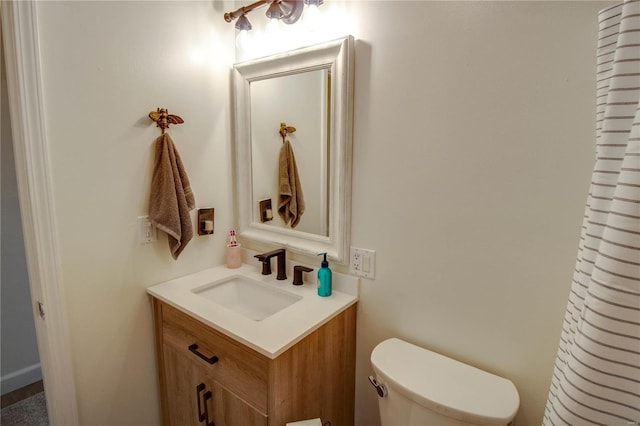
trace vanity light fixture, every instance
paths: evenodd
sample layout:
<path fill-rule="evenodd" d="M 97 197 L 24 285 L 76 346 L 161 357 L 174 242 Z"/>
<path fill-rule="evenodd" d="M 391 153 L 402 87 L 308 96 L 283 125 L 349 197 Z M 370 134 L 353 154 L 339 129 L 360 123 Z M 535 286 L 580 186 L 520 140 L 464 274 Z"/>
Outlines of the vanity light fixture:
<path fill-rule="evenodd" d="M 275 1 L 270 4 L 265 14 L 266 15 L 268 19 L 274 19 L 278 20 L 282 19 L 285 14 L 284 13 L 278 2 Z"/>
<path fill-rule="evenodd" d="M 245 14 L 242 14 L 237 20 L 235 26 L 236 29 L 240 31 L 248 31 L 252 29 L 252 28 L 251 24 Z"/>
<path fill-rule="evenodd" d="M 236 29 L 239 30 L 238 34 L 236 38 L 236 46 L 241 49 L 244 49 L 248 42 L 249 35 L 248 33 L 252 28 L 251 24 L 245 14 L 242 14 L 237 20 L 235 26 Z"/>
<path fill-rule="evenodd" d="M 324 0 L 259 0 L 254 3 L 240 8 L 232 12 L 224 13 L 224 20 L 229 23 L 237 19 L 235 28 L 241 31 L 247 31 L 251 29 L 251 25 L 247 19 L 246 14 L 257 8 L 267 5 L 269 5 L 265 14 L 269 19 L 281 21 L 287 24 L 292 24 L 298 21 L 303 11 L 305 3 L 310 8 L 320 6 Z"/>

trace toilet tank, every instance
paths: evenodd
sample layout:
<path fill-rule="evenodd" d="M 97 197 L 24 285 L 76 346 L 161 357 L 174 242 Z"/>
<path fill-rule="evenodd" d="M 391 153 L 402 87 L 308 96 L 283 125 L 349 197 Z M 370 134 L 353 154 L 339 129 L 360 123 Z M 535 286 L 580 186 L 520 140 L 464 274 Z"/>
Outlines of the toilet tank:
<path fill-rule="evenodd" d="M 371 362 L 378 381 L 386 387 L 388 394 L 379 400 L 383 426 L 403 424 L 496 425 L 507 425 L 514 419 L 519 406 L 519 398 L 517 390 L 511 381 L 414 345 L 396 338 L 392 338 L 382 342 L 375 347 L 371 355 Z"/>

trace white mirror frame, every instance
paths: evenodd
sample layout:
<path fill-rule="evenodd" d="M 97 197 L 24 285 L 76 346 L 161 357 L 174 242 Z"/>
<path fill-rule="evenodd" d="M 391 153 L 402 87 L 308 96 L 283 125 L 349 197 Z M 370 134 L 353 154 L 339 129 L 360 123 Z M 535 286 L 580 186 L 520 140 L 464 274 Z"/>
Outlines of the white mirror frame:
<path fill-rule="evenodd" d="M 333 260 L 344 264 L 348 255 L 350 236 L 353 96 L 354 56 L 354 41 L 352 35 L 332 41 L 234 65 L 235 107 L 235 170 L 238 234 L 244 239 L 282 246 L 292 251 L 313 255 L 324 252 Z M 329 229 L 327 237 L 255 222 L 253 216 L 253 204 L 251 147 L 250 84 L 254 81 L 304 72 L 328 67 L 331 71 L 331 109 L 330 152 Z"/>

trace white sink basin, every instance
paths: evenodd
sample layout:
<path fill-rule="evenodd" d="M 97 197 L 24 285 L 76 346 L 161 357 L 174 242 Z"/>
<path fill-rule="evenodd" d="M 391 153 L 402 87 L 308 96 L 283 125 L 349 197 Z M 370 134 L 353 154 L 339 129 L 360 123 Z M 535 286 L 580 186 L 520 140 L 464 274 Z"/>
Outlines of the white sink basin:
<path fill-rule="evenodd" d="M 333 291 L 331 297 L 318 297 L 316 285 L 310 282 L 303 285 L 292 286 L 290 281 L 279 281 L 273 276 L 262 276 L 259 271 L 259 265 L 257 261 L 255 265 L 242 264 L 238 269 L 228 269 L 225 264 L 183 276 L 150 287 L 146 290 L 151 296 L 188 314 L 229 337 L 242 343 L 271 359 L 276 358 L 337 314 L 357 302 L 359 281 L 357 277 L 333 271 Z M 247 257 L 251 259 L 253 253 Z"/>
<path fill-rule="evenodd" d="M 302 299 L 299 295 L 275 288 L 241 275 L 233 275 L 191 290 L 194 293 L 221 306 L 238 313 L 254 321 L 261 321 Z"/>

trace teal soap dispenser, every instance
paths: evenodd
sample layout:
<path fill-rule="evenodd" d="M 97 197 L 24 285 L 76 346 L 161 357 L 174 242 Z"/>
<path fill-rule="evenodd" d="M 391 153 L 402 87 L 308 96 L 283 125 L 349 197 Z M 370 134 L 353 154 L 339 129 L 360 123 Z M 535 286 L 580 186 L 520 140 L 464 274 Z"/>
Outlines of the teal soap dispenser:
<path fill-rule="evenodd" d="M 324 259 L 321 263 L 321 267 L 318 271 L 318 295 L 322 297 L 326 297 L 331 295 L 332 291 L 332 271 L 328 268 L 327 253 L 321 253 L 317 255 L 319 256 L 323 255 Z"/>

